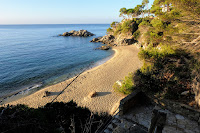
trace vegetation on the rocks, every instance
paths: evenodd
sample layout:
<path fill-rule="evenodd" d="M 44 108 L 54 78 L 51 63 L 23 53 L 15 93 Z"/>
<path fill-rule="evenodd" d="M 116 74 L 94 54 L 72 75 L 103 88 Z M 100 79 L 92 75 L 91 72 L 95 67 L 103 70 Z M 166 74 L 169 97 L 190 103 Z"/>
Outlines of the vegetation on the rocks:
<path fill-rule="evenodd" d="M 144 18 L 144 14 L 147 13 L 149 13 L 148 5 L 149 1 L 147 0 L 143 0 L 142 4 L 140 5 L 138 5 L 134 8 L 127 9 L 125 8 L 121 8 L 119 12 L 120 12 L 120 15 L 118 16 L 125 18 L 119 23 L 120 22 L 115 22 L 111 23 L 111 27 L 107 29 L 107 34 L 111 34 L 115 36 L 122 34 L 123 35 L 127 36 L 131 36 L 135 38 L 135 41 L 138 38 L 139 34 L 138 28 L 139 24 L 144 20 L 141 18 L 136 18 L 142 15 Z M 145 8 L 146 7 L 148 8 Z"/>
<path fill-rule="evenodd" d="M 26 133 L 30 132 L 34 133 L 53 132 L 51 133 L 62 132 L 75 132 L 79 133 L 84 132 L 95 132 L 107 119 L 108 115 L 106 114 L 93 114 L 89 109 L 85 108 L 78 107 L 77 104 L 72 101 L 67 103 L 57 102 L 51 104 L 49 103 L 42 107 L 36 109 L 32 108 L 27 107 L 29 106 L 23 105 L 18 105 L 14 106 L 2 107 L 0 109 L 0 132 L 6 132 L 10 133 L 13 132 Z"/>
<path fill-rule="evenodd" d="M 198 72 L 200 70 L 198 66 L 199 64 L 199 55 L 200 50 L 195 49 L 199 46 L 197 45 L 193 48 L 186 45 L 182 42 L 191 42 L 199 36 L 191 33 L 198 33 L 199 31 L 200 0 L 155 0 L 151 9 L 150 10 L 154 17 L 150 17 L 148 11 L 141 11 L 140 18 L 135 18 L 129 19 L 135 15 L 130 16 L 128 12 L 130 10 L 123 8 L 120 11 L 120 15 L 127 18 L 120 23 L 118 25 L 130 20 L 134 21 L 138 20 L 137 27 L 132 33 L 133 36 L 143 47 L 139 53 L 139 58 L 144 61 L 143 67 L 136 72 L 133 77 L 134 87 L 143 89 L 145 91 L 150 91 L 157 94 L 157 96 L 164 98 L 176 99 L 177 100 L 187 102 L 194 99 L 194 96 L 192 90 L 192 81 L 194 77 L 194 72 Z M 182 96 L 181 93 L 189 90 L 190 94 L 186 96 Z M 140 10 L 145 10 L 139 4 L 136 8 L 141 7 Z M 145 18 L 142 13 L 148 13 L 148 14 Z M 127 34 L 125 29 L 123 34 Z M 120 92 L 123 92 L 123 88 L 121 88 Z M 191 34 L 184 34 L 189 33 Z"/>
<path fill-rule="evenodd" d="M 191 73 L 194 68 L 193 64 L 194 65 L 196 61 L 194 59 L 190 54 L 181 49 L 174 49 L 170 47 L 166 47 L 158 49 L 151 47 L 153 48 L 142 50 L 140 51 L 139 56 L 141 58 L 145 60 L 145 62 L 143 66 L 140 70 L 138 70 L 135 77 L 134 76 L 134 80 L 137 84 L 137 86 L 146 91 L 151 91 L 160 93 L 160 96 L 165 97 L 163 98 L 180 99 L 181 97 L 181 93 L 185 91 L 191 90 L 191 86 L 192 78 Z"/>

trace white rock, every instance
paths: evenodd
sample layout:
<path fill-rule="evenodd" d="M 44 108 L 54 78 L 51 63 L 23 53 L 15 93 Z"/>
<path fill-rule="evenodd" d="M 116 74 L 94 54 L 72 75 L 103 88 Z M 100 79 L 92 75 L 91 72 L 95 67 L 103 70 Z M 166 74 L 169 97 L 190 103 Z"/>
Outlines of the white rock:
<path fill-rule="evenodd" d="M 121 88 L 122 84 L 122 80 L 119 80 L 115 82 L 118 84 Z"/>

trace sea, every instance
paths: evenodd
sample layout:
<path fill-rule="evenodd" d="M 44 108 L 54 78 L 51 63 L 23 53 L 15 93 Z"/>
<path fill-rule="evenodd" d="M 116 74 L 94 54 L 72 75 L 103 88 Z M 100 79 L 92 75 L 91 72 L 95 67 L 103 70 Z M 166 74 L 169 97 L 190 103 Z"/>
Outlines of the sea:
<path fill-rule="evenodd" d="M 36 91 L 44 87 L 58 83 L 75 76 L 80 73 L 95 66 L 103 63 L 107 60 L 115 53 L 111 50 L 106 51 L 100 50 L 96 50 L 94 49 L 101 46 L 104 44 L 98 43 L 94 43 L 88 42 L 95 37 L 103 36 L 106 34 L 106 30 L 109 26 L 109 24 L 46 24 L 40 25 L 36 25 L 0 25 L 0 104 L 6 102 L 9 98 L 13 100 L 16 99 L 14 97 L 18 98 L 27 95 Z M 60 34 L 74 30 L 80 30 L 82 29 L 87 30 L 95 34 L 95 36 L 89 37 L 75 37 L 69 36 L 70 37 L 57 36 Z"/>

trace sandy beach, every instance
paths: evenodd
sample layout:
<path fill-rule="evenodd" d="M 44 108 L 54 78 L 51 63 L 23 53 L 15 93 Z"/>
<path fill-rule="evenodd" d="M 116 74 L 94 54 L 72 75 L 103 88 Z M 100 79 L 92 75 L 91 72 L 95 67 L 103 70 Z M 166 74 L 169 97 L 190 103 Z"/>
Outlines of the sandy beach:
<path fill-rule="evenodd" d="M 138 58 L 138 54 L 139 50 L 136 46 L 133 45 L 129 46 L 114 47 L 113 49 L 115 52 L 114 56 L 109 60 L 103 64 L 86 71 L 79 76 L 56 100 L 55 101 L 63 102 L 67 102 L 72 100 L 76 102 L 80 106 L 86 107 L 95 112 L 110 112 L 115 104 L 119 102 L 124 96 L 118 94 L 114 91 L 112 87 L 114 83 L 118 80 L 124 79 L 124 77 L 128 75 L 129 72 L 133 72 L 137 70 L 143 64 Z M 31 107 L 38 108 L 36 107 L 42 106 L 51 101 L 73 80 L 73 78 L 62 82 L 42 89 L 28 96 L 9 103 L 8 104 L 12 105 L 21 104 L 25 104 Z M 97 96 L 92 98 L 88 98 L 88 94 L 93 91 L 97 91 Z M 47 97 L 43 97 L 46 90 L 52 93 Z"/>

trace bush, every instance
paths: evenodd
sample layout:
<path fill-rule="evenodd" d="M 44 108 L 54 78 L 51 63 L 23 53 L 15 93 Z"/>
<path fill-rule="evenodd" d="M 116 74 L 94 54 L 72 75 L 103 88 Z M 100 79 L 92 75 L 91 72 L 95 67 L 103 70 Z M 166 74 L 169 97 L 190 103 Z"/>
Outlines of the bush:
<path fill-rule="evenodd" d="M 150 45 L 148 49 L 142 49 L 138 54 L 138 55 L 140 59 L 151 60 L 151 61 L 156 60 L 156 61 L 161 59 L 162 58 L 167 57 L 165 56 L 169 56 L 175 54 L 175 50 L 170 47 L 171 46 L 164 45 L 162 46 L 158 47 L 160 48 L 156 47 L 151 47 Z"/>
<path fill-rule="evenodd" d="M 140 35 L 140 31 L 138 30 L 134 32 L 133 35 L 134 39 L 137 40 L 138 39 Z"/>
<path fill-rule="evenodd" d="M 134 89 L 133 76 L 132 72 L 131 74 L 130 72 L 129 75 L 125 77 L 125 78 L 122 82 L 122 86 L 119 86 L 116 82 L 113 86 L 113 88 L 118 92 L 120 92 L 126 95 L 132 93 Z"/>
<path fill-rule="evenodd" d="M 146 21 L 142 21 L 139 26 L 144 26 L 145 25 L 149 26 L 150 24 L 150 23 Z"/>
<path fill-rule="evenodd" d="M 122 29 L 122 27 L 120 23 L 116 28 L 116 29 L 114 32 L 115 37 L 116 35 L 121 33 Z"/>
<path fill-rule="evenodd" d="M 107 30 L 107 34 L 109 34 L 113 32 L 113 29 L 112 28 L 108 28 Z"/>
<path fill-rule="evenodd" d="M 163 31 L 166 27 L 166 25 L 162 20 L 158 19 L 153 19 L 151 22 L 152 26 L 158 31 Z"/>
<path fill-rule="evenodd" d="M 112 28 L 116 26 L 119 22 L 114 21 L 114 23 L 113 21 L 110 25 Z"/>
<path fill-rule="evenodd" d="M 133 21 L 132 20 L 128 20 L 128 21 L 123 22 L 122 27 L 122 33 L 125 33 L 133 31 L 132 30 L 132 25 Z"/>

